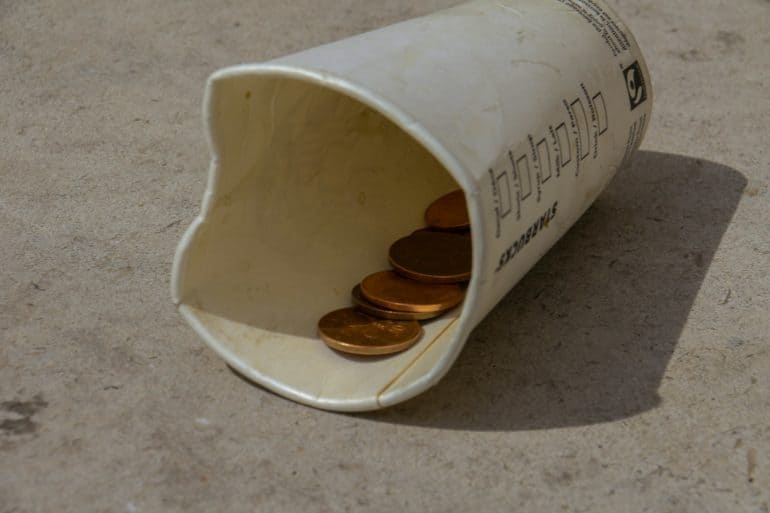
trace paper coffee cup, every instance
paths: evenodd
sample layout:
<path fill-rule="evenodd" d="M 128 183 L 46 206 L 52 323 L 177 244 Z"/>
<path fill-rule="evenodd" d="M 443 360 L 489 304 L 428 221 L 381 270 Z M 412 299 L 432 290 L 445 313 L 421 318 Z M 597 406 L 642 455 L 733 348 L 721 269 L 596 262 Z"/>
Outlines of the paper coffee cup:
<path fill-rule="evenodd" d="M 647 67 L 632 34 L 601 0 L 481 0 L 262 64 L 234 66 L 215 73 L 208 82 L 204 107 L 212 161 L 201 214 L 184 234 L 175 258 L 172 280 L 173 299 L 186 320 L 222 358 L 242 375 L 285 397 L 319 408 L 343 411 L 375 410 L 409 399 L 435 384 L 450 369 L 472 329 L 591 205 L 618 169 L 631 160 L 648 124 L 653 99 Z M 473 274 L 463 305 L 424 326 L 425 334 L 416 346 L 395 356 L 367 359 L 347 356 L 329 349 L 317 336 L 317 321 L 324 313 L 350 305 L 350 289 L 367 275 L 386 268 L 389 244 L 423 225 L 423 211 L 435 198 L 460 186 L 465 192 L 472 226 Z"/>

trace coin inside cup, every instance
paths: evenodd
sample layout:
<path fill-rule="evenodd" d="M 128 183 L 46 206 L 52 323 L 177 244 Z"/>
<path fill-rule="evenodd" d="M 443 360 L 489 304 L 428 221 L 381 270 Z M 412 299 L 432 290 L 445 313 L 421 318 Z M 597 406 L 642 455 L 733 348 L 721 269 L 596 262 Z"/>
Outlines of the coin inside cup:
<path fill-rule="evenodd" d="M 380 319 L 369 315 L 355 308 L 346 308 L 331 312 L 320 319 L 318 326 L 319 335 L 328 346 L 336 350 L 352 354 L 373 356 L 378 355 L 386 355 L 404 351 L 416 343 L 422 335 L 422 328 L 418 322 L 414 321 Z"/>
<path fill-rule="evenodd" d="M 425 213 L 425 221 L 428 227 L 440 230 L 466 230 L 470 228 L 470 223 L 465 195 L 463 191 L 458 189 L 443 196 L 434 201 L 428 208 Z"/>
<path fill-rule="evenodd" d="M 408 312 L 433 313 L 445 311 L 452 308 L 462 302 L 465 293 L 464 288 L 457 284 L 441 284 L 420 282 L 402 276 L 393 271 L 383 271 L 367 276 L 361 283 L 361 291 L 365 298 L 371 302 L 389 309 Z"/>
<path fill-rule="evenodd" d="M 408 236 L 400 239 L 391 245 L 389 252 L 389 260 L 391 264 L 398 273 L 410 279 L 428 283 L 458 283 L 470 280 L 472 263 L 471 239 L 463 235 L 447 232 L 425 230 L 415 232 Z"/>
<path fill-rule="evenodd" d="M 444 310 L 433 312 L 406 312 L 389 309 L 368 301 L 361 291 L 361 285 L 356 285 L 353 289 L 351 294 L 354 305 L 366 314 L 381 318 L 395 320 L 428 320 L 439 316 L 446 312 Z"/>

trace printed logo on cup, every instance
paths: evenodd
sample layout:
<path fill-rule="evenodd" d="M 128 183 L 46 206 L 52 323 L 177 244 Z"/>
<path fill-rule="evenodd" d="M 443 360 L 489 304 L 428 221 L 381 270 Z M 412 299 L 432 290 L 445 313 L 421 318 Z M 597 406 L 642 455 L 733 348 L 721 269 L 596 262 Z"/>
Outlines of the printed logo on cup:
<path fill-rule="evenodd" d="M 647 99 L 646 85 L 642 71 L 638 61 L 637 61 L 624 70 L 624 74 L 630 103 L 630 109 L 633 110 Z"/>

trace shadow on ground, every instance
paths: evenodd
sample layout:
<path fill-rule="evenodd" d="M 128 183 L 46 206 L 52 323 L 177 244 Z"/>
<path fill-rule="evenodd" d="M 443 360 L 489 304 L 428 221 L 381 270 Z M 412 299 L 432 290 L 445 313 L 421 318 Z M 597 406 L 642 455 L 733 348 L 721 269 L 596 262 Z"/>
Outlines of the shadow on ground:
<path fill-rule="evenodd" d="M 654 152 L 640 152 L 631 168 L 620 173 L 599 200 L 475 330 L 453 368 L 436 387 L 410 401 L 384 411 L 363 415 L 371 420 L 452 429 L 477 430 L 529 430 L 581 425 L 622 419 L 653 408 L 660 402 L 657 390 L 718 245 L 731 220 L 747 183 L 742 173 L 720 164 L 688 157 Z"/>

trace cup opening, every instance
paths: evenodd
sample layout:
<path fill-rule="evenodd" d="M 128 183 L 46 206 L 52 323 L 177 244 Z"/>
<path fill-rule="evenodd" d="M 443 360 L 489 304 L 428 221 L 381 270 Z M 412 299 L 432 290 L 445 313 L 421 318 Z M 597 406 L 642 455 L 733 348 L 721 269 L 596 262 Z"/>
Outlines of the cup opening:
<path fill-rule="evenodd" d="M 305 403 L 336 409 L 367 409 L 378 407 L 377 398 L 395 385 L 403 386 L 417 360 L 424 366 L 442 356 L 436 345 L 448 343 L 463 306 L 423 325 L 426 332 L 419 344 L 406 352 L 388 357 L 367 359 L 349 358 L 326 347 L 317 336 L 317 321 L 324 313 L 351 305 L 350 290 L 367 275 L 388 268 L 388 247 L 396 240 L 424 226 L 424 211 L 434 199 L 460 186 L 429 151 L 382 113 L 354 98 L 320 83 L 276 73 L 241 73 L 211 80 L 208 96 L 209 127 L 214 155 L 213 168 L 202 219 L 183 248 L 175 286 L 180 309 L 205 340 L 239 372 L 267 387 Z"/>

